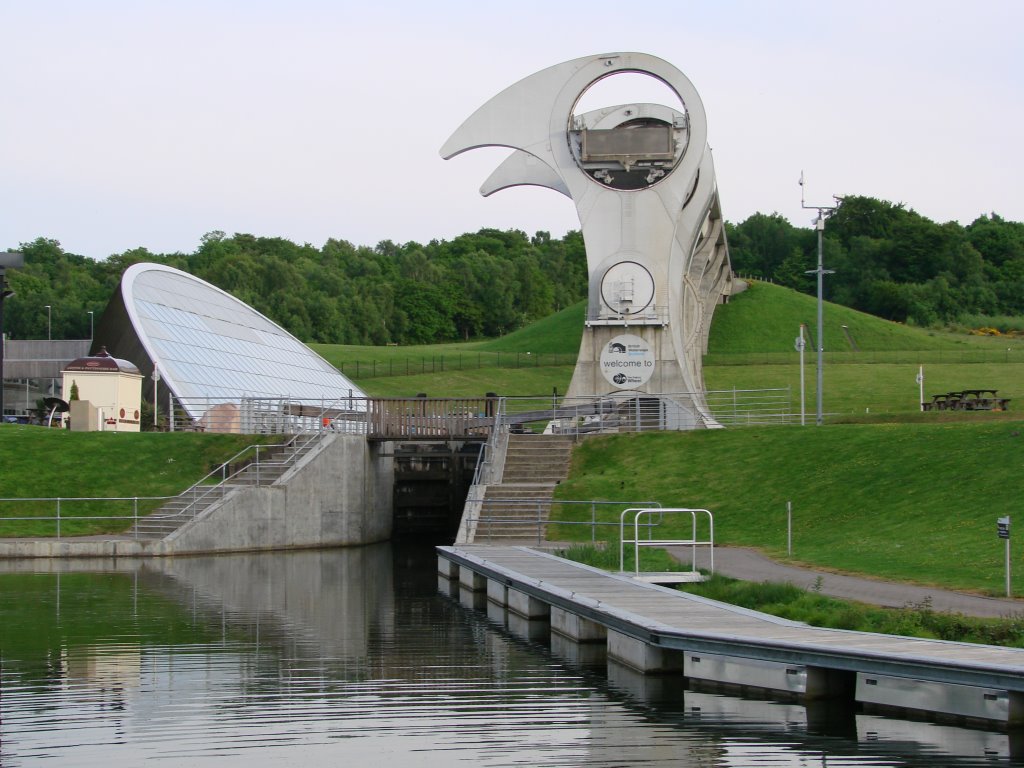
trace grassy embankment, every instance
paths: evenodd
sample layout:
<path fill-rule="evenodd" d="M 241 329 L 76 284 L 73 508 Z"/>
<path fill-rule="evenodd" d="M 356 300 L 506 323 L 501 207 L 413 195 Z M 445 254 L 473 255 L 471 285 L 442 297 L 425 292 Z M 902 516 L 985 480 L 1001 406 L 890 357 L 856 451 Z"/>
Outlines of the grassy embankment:
<path fill-rule="evenodd" d="M 793 561 L 854 573 L 999 594 L 1004 584 L 1003 545 L 995 536 L 995 519 L 1017 511 L 1024 448 L 1024 345 L 1021 340 L 936 333 L 892 324 L 831 304 L 826 310 L 826 338 L 843 339 L 849 351 L 830 354 L 825 371 L 826 428 L 774 427 L 671 434 L 617 435 L 586 441 L 576 452 L 571 477 L 557 489 L 561 499 L 654 499 L 667 506 L 706 507 L 715 513 L 716 543 L 756 547 L 786 560 L 786 501 L 793 503 Z M 775 287 L 757 283 L 716 312 L 705 373 L 709 388 L 791 386 L 799 403 L 799 364 L 777 362 L 798 357 L 791 347 L 800 322 L 814 323 L 814 299 Z M 920 363 L 925 367 L 926 394 L 989 386 L 1014 399 L 1005 413 L 920 413 L 915 378 Z M 814 411 L 814 355 L 806 355 L 807 402 Z M 566 527 L 552 529 L 552 538 L 589 538 L 589 529 Z M 1024 569 L 1013 578 L 1014 592 L 1024 591 Z M 860 350 L 852 351 L 840 326 L 845 324 Z M 611 540 L 618 531 L 608 526 L 601 537 Z M 665 525 L 679 535 L 683 520 Z"/>
<path fill-rule="evenodd" d="M 842 307 L 826 305 L 826 357 L 824 401 L 828 429 L 788 427 L 674 434 L 611 436 L 583 444 L 570 479 L 559 490 L 561 499 L 657 499 L 666 504 L 706 506 L 715 512 L 717 542 L 760 547 L 775 556 L 785 557 L 785 501 L 794 505 L 794 560 L 824 567 L 932 584 L 999 593 L 1003 585 L 1002 548 L 994 533 L 995 517 L 1011 514 L 1019 489 L 1024 427 L 1018 409 L 1024 408 L 1024 340 L 928 331 L 894 324 Z M 572 366 L 545 366 L 543 357 L 530 355 L 533 367 L 525 366 L 526 352 L 570 355 L 579 345 L 583 308 L 579 304 L 546 321 L 498 340 L 438 348 L 320 348 L 327 358 L 345 356 L 398 369 L 447 360 L 445 373 L 356 379 L 370 394 L 400 396 L 421 391 L 475 397 L 487 391 L 536 396 L 567 389 Z M 799 405 L 799 365 L 793 342 L 801 321 L 814 329 L 816 307 L 814 298 L 758 282 L 716 312 L 704 372 L 710 389 L 790 387 L 795 410 Z M 920 413 L 916 378 L 919 364 L 925 366 L 925 395 L 959 389 L 989 387 L 1014 400 L 1006 413 Z M 815 355 L 808 353 L 805 360 L 808 412 L 814 409 Z M 486 368 L 486 359 L 520 353 L 519 368 Z M 554 529 L 553 538 L 589 537 L 589 531 Z M 465 362 L 481 354 L 485 367 L 476 369 Z M 1014 590 L 1024 589 L 1024 571 L 1014 578 Z M 462 350 L 463 370 L 450 364 Z"/>
<path fill-rule="evenodd" d="M 92 517 L 84 520 L 62 519 L 61 536 L 121 532 L 131 526 L 135 507 L 130 497 L 163 497 L 177 494 L 250 444 L 276 442 L 276 438 L 258 438 L 254 436 L 193 433 L 84 433 L 38 427 L 0 424 L 0 498 L 25 500 L 0 502 L 0 536 L 55 536 L 57 527 L 53 521 L 8 519 L 56 516 L 55 501 L 31 501 L 27 499 L 61 497 L 61 517 Z M 139 500 L 138 509 L 141 515 L 159 506 L 160 500 Z M 77 498 L 111 498 L 126 497 L 130 500 L 119 502 L 73 501 Z"/>
<path fill-rule="evenodd" d="M 785 501 L 794 501 L 795 558 L 817 565 L 990 591 L 999 589 L 1001 550 L 993 534 L 995 517 L 1012 513 L 1009 500 L 1018 494 L 1023 424 L 1016 415 L 1024 405 L 1024 341 L 935 333 L 891 324 L 844 308 L 826 306 L 826 346 L 841 342 L 851 351 L 830 353 L 825 374 L 826 429 L 785 427 L 663 435 L 615 436 L 584 445 L 562 498 L 655 498 L 666 504 L 706 505 L 716 512 L 717 541 L 761 547 L 778 556 L 785 541 Z M 566 391 L 581 333 L 583 306 L 578 304 L 538 324 L 496 340 L 421 348 L 316 347 L 327 359 L 342 363 L 366 392 L 376 396 L 448 395 L 477 397 L 491 390 L 506 395 L 550 396 L 552 389 Z M 183 454 L 230 437 L 209 435 L 109 435 L 52 433 L 36 428 L 0 426 L 0 497 L 163 495 L 178 492 L 253 438 L 209 449 L 217 455 L 188 463 Z M 705 375 L 710 388 L 792 386 L 794 406 L 799 404 L 799 368 L 792 342 L 800 322 L 814 324 L 815 299 L 773 286 L 757 284 L 716 311 Z M 986 414 L 960 414 L 945 427 L 946 414 L 918 413 L 916 375 L 920 361 L 925 362 L 926 393 L 973 387 L 992 387 L 1016 401 L 996 422 L 981 424 Z M 814 403 L 814 355 L 806 357 L 807 403 Z M 852 352 L 841 329 L 846 324 L 860 351 Z M 885 422 L 833 426 L 836 421 Z M 437 372 L 404 375 L 415 368 Z M 353 362 L 360 362 L 361 376 L 354 376 Z"/>

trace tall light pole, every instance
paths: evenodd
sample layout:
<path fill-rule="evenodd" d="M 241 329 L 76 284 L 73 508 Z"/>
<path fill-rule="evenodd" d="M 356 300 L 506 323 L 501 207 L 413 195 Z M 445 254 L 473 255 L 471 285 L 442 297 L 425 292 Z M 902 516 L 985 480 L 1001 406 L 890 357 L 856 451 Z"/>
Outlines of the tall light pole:
<path fill-rule="evenodd" d="M 45 305 L 45 309 L 47 310 L 47 329 L 48 333 L 47 337 L 48 341 L 52 340 L 51 335 L 51 305 Z"/>
<path fill-rule="evenodd" d="M 94 311 L 87 311 L 90 318 L 90 348 L 94 338 Z M 91 347 L 90 350 L 91 353 Z"/>
<path fill-rule="evenodd" d="M 6 270 L 10 268 L 21 268 L 24 264 L 24 257 L 22 253 L 14 252 L 0 252 L 0 420 L 2 420 L 4 409 L 4 400 L 3 371 L 5 344 L 3 306 L 6 299 L 14 295 L 14 291 L 9 289 L 6 279 Z"/>
<path fill-rule="evenodd" d="M 801 188 L 801 207 L 805 209 L 815 209 L 819 213 L 814 223 L 817 231 L 817 268 L 813 270 L 807 270 L 805 274 L 817 274 L 817 366 L 816 397 L 816 425 L 821 426 L 823 421 L 823 279 L 825 274 L 833 274 L 835 271 L 823 269 L 823 234 L 825 222 L 825 212 L 835 210 L 837 206 L 826 206 L 806 205 L 804 198 L 804 182 L 802 171 L 799 183 Z M 838 202 L 839 198 L 833 197 Z"/>

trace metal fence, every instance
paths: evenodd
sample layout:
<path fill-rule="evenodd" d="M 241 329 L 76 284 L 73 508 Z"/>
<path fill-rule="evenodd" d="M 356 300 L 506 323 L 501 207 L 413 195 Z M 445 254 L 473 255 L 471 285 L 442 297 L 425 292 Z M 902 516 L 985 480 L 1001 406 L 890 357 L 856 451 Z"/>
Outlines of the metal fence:
<path fill-rule="evenodd" d="M 139 537 L 139 521 L 161 516 L 174 519 L 178 525 L 191 519 L 210 504 L 224 497 L 229 489 L 244 479 L 245 484 L 260 485 L 269 483 L 276 479 L 301 456 L 301 449 L 293 445 L 280 443 L 248 446 L 232 456 L 180 494 L 173 496 L 97 497 L 46 497 L 0 498 L 0 537 L 18 535 L 20 531 L 32 536 L 54 536 L 59 539 L 66 535 L 87 535 L 121 528 Z M 307 441 L 316 442 L 317 434 L 307 436 Z M 29 527 L 18 523 L 33 523 Z M 288 442 L 294 443 L 300 435 Z"/>
<path fill-rule="evenodd" d="M 334 364 L 344 374 L 352 379 L 362 380 L 379 377 L 408 376 L 490 368 L 511 369 L 538 367 L 574 366 L 578 356 L 574 353 L 492 352 L 456 352 L 458 353 L 415 356 L 389 356 L 385 359 L 359 359 L 338 361 Z"/>
<path fill-rule="evenodd" d="M 671 431 L 713 426 L 703 414 L 695 412 L 689 402 L 703 396 L 716 423 L 728 426 L 762 425 L 793 422 L 792 394 L 789 388 L 711 391 L 706 393 L 617 394 L 598 397 L 569 398 L 554 396 L 528 397 L 436 398 L 371 398 L 347 396 L 333 401 L 310 402 L 283 398 L 243 398 L 236 402 L 207 399 L 176 399 L 172 414 L 163 421 L 171 431 L 201 431 L 252 434 L 290 434 L 323 431 L 367 436 L 373 439 L 486 439 L 498 425 L 513 432 L 541 432 L 574 435 L 607 432 L 644 431 Z"/>
<path fill-rule="evenodd" d="M 105 529 L 121 527 L 129 529 L 154 508 L 175 497 L 156 496 L 152 497 L 56 497 L 0 498 L 0 537 L 11 537 L 29 528 L 31 536 L 53 536 L 58 539 L 68 535 L 80 535 L 100 532 L 99 527 Z M 118 521 L 118 525 L 95 526 L 97 522 Z M 31 526 L 18 526 L 17 523 L 31 523 Z M 39 523 L 48 524 L 40 527 Z"/>
<path fill-rule="evenodd" d="M 823 355 L 823 362 L 828 365 L 845 364 L 902 364 L 912 365 L 935 364 L 1005 364 L 1024 363 L 1024 350 L 1009 346 L 1000 348 L 958 350 L 954 349 L 917 351 L 907 350 L 892 350 L 860 351 L 848 350 L 826 351 Z M 794 351 L 778 352 L 714 353 L 704 356 L 704 368 L 719 366 L 779 365 L 799 365 L 799 355 Z M 806 364 L 810 365 L 815 359 L 813 352 L 807 356 Z"/>

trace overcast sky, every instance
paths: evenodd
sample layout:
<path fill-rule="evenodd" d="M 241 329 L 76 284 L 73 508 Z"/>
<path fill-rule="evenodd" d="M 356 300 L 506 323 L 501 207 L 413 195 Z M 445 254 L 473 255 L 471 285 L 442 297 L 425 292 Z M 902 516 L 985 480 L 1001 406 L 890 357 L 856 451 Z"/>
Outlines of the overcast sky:
<path fill-rule="evenodd" d="M 845 2 L 588 0 L 584 2 L 410 2 L 326 0 L 0 1 L 3 65 L 0 69 L 0 250 L 40 237 L 59 239 L 66 250 L 99 259 L 140 246 L 157 253 L 192 252 L 209 230 L 278 236 L 319 246 L 332 237 L 371 246 L 382 240 L 426 242 L 488 227 L 561 234 L 579 227 L 573 203 L 548 189 L 516 188 L 482 199 L 477 188 L 508 151 L 480 149 L 443 162 L 438 148 L 472 111 L 508 85 L 546 67 L 577 57 L 616 51 L 640 51 L 664 58 L 688 76 L 704 100 L 725 218 L 736 223 L 756 212 L 779 212 L 799 227 L 810 226 L 811 213 L 800 209 L 799 172 L 805 171 L 808 203 L 830 203 L 832 194 L 861 194 L 904 203 L 933 220 L 969 222 L 984 212 L 1024 221 L 1024 46 L 1024 3 L 1017 0 Z"/>

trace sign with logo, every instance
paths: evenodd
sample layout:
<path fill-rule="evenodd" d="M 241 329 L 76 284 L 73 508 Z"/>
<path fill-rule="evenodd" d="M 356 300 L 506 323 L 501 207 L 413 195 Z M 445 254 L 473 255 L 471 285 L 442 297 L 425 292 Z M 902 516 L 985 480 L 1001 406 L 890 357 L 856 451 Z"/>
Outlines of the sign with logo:
<path fill-rule="evenodd" d="M 997 534 L 1000 539 L 1010 539 L 1010 518 L 1008 517 L 1001 517 L 997 519 Z"/>
<path fill-rule="evenodd" d="M 655 367 L 654 353 L 647 341 L 636 335 L 624 334 L 612 338 L 605 346 L 600 355 L 600 366 L 602 374 L 607 381 L 618 389 L 631 389 L 644 385 L 652 377 Z"/>

